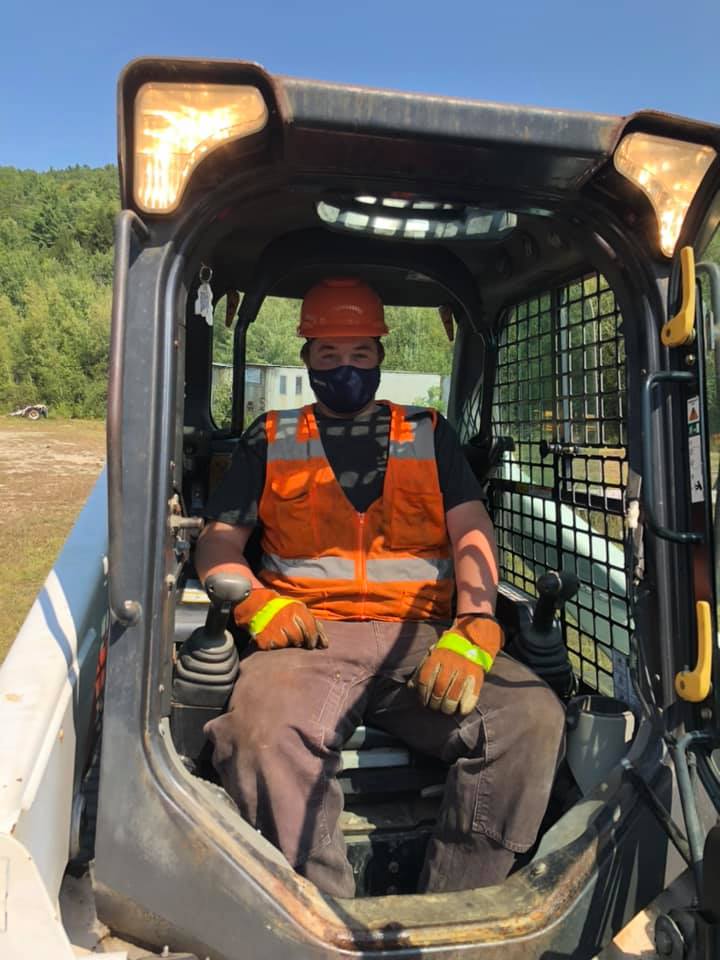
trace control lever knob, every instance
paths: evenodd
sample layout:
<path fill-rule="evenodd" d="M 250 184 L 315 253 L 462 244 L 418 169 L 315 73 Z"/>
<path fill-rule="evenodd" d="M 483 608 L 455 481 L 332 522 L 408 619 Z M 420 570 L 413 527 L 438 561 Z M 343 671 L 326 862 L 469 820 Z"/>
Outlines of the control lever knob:
<path fill-rule="evenodd" d="M 175 746 L 189 769 L 196 773 L 201 754 L 205 746 L 204 723 L 220 714 L 225 708 L 239 670 L 239 658 L 234 639 L 227 627 L 229 613 L 232 605 L 243 600 L 250 593 L 251 583 L 240 574 L 219 573 L 207 578 L 205 585 L 210 604 L 205 623 L 194 630 L 178 651 L 174 669 L 171 726 Z"/>
<path fill-rule="evenodd" d="M 578 686 L 560 628 L 554 621 L 556 609 L 576 594 L 581 583 L 575 574 L 562 571 L 550 571 L 538 578 L 536 584 L 538 596 L 532 615 L 529 604 L 520 604 L 517 609 L 518 621 L 517 631 L 511 639 L 509 653 L 527 665 L 553 689 L 563 701 L 573 696 Z"/>
<path fill-rule="evenodd" d="M 573 573 L 562 571 L 549 571 L 539 577 L 536 583 L 538 597 L 533 616 L 533 628 L 540 633 L 547 633 L 552 629 L 556 611 L 560 607 L 577 593 L 580 585 L 578 577 Z"/>
<path fill-rule="evenodd" d="M 210 600 L 210 604 L 204 629 L 206 636 L 221 639 L 224 635 L 231 607 L 245 599 L 251 591 L 250 581 L 242 575 L 234 573 L 223 572 L 210 575 L 205 582 L 205 589 Z"/>

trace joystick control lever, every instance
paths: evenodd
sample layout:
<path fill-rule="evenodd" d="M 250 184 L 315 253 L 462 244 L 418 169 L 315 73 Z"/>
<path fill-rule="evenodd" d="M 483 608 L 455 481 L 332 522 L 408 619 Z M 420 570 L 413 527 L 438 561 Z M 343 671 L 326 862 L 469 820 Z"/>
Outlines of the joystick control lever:
<path fill-rule="evenodd" d="M 580 584 L 576 574 L 563 571 L 549 571 L 538 578 L 536 584 L 538 596 L 532 616 L 527 605 L 518 605 L 518 629 L 509 650 L 516 658 L 525 663 L 553 689 L 561 699 L 567 699 L 575 693 L 577 684 L 559 626 L 555 621 L 556 611 L 577 593 Z"/>
<path fill-rule="evenodd" d="M 556 612 L 563 604 L 577 593 L 579 588 L 579 578 L 573 573 L 562 571 L 549 571 L 539 577 L 536 583 L 538 595 L 533 616 L 533 628 L 540 633 L 547 633 L 552 630 Z"/>
<path fill-rule="evenodd" d="M 205 588 L 210 601 L 210 608 L 207 615 L 204 631 L 207 637 L 222 639 L 226 629 L 231 608 L 249 595 L 251 588 L 250 582 L 242 575 L 227 573 L 219 573 L 208 577 L 205 583 Z"/>
<path fill-rule="evenodd" d="M 207 578 L 205 586 L 210 602 L 205 623 L 194 630 L 178 651 L 174 670 L 171 727 L 176 748 L 192 770 L 205 743 L 205 738 L 202 729 L 205 722 L 223 711 L 232 690 L 239 668 L 239 658 L 234 638 L 227 628 L 229 614 L 233 606 L 248 596 L 251 586 L 247 578 L 237 574 L 219 573 Z"/>

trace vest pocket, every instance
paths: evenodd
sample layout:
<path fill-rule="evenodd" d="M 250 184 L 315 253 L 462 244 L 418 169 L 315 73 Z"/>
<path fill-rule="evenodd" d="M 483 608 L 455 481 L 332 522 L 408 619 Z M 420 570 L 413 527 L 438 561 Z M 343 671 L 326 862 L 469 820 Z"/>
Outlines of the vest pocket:
<path fill-rule="evenodd" d="M 389 547 L 396 549 L 423 549 L 446 546 L 447 538 L 442 497 L 429 492 L 396 489 L 386 512 Z"/>
<path fill-rule="evenodd" d="M 270 486 L 270 496 L 266 499 L 271 515 L 264 523 L 267 529 L 272 531 L 273 540 L 285 556 L 313 556 L 317 551 L 315 525 L 309 488 L 305 486 L 298 487 L 292 477 L 272 479 Z"/>

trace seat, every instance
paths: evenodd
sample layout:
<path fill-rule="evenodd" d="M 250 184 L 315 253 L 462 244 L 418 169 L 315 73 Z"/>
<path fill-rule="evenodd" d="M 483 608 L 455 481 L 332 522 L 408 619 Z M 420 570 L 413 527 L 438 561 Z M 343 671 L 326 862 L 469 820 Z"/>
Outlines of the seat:
<path fill-rule="evenodd" d="M 402 742 L 381 730 L 367 726 L 359 726 L 345 744 L 342 753 L 343 768 L 338 778 L 345 795 L 345 807 L 340 823 L 346 841 L 348 857 L 354 872 L 357 896 L 374 896 L 414 892 L 442 797 L 447 769 L 441 762 L 414 753 Z"/>

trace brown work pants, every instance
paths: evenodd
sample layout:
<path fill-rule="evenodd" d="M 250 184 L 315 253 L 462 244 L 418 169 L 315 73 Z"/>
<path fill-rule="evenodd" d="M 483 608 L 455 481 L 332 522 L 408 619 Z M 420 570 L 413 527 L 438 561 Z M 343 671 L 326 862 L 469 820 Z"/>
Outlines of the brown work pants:
<path fill-rule="evenodd" d="M 564 710 L 552 691 L 526 667 L 501 653 L 484 682 L 477 708 L 465 718 L 424 708 L 406 682 L 444 627 L 429 622 L 324 622 L 330 642 L 328 650 L 289 649 L 251 652 L 243 658 L 227 714 L 209 722 L 204 729 L 214 745 L 213 763 L 244 818 L 281 850 L 295 869 L 325 892 L 340 897 L 354 896 L 354 881 L 338 819 L 343 807 L 343 793 L 335 775 L 341 770 L 341 748 L 357 726 L 364 722 L 396 735 L 414 750 L 442 759 L 450 765 L 443 802 L 420 879 L 420 891 L 444 892 L 483 886 L 503 881 L 518 854 L 532 846 L 544 813 L 564 741 Z"/>

